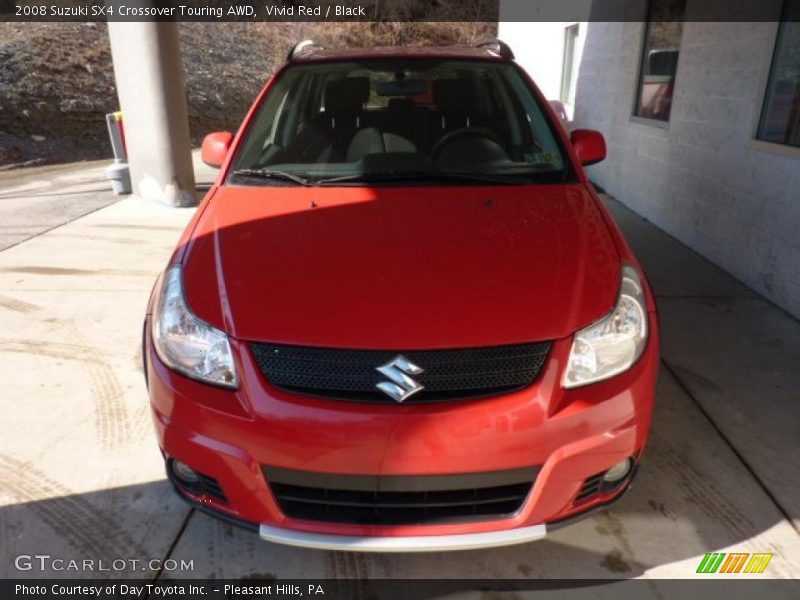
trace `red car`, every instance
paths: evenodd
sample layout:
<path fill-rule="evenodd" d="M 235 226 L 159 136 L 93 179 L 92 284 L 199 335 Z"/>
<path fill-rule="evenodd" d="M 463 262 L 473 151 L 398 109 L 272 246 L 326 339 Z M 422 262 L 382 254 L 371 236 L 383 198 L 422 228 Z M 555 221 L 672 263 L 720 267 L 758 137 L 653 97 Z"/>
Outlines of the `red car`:
<path fill-rule="evenodd" d="M 551 529 L 617 500 L 629 486 L 649 434 L 659 356 L 659 338 L 654 299 L 640 267 L 581 167 L 604 158 L 606 145 L 598 131 L 576 130 L 568 137 L 537 88 L 514 61 L 509 47 L 497 41 L 479 46 L 329 51 L 301 43 L 261 92 L 236 135 L 215 132 L 203 141 L 203 160 L 221 169 L 154 289 L 144 327 L 145 364 L 156 430 L 169 477 L 179 495 L 202 510 L 257 531 L 264 540 L 309 547 L 365 551 L 420 551 L 498 546 L 541 538 Z"/>

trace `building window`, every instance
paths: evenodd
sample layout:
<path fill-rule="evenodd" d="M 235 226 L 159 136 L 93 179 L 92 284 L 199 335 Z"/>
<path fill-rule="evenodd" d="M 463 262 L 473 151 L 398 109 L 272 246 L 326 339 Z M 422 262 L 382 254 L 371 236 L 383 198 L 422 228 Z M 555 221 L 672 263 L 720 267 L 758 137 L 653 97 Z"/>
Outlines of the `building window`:
<path fill-rule="evenodd" d="M 563 57 L 561 91 L 560 98 L 562 102 L 573 106 L 575 102 L 576 87 L 578 74 L 579 53 L 578 55 L 577 44 L 579 33 L 579 24 L 574 24 L 565 28 L 564 58 Z"/>
<path fill-rule="evenodd" d="M 800 21 L 800 0 L 786 0 L 784 16 L 780 25 L 773 56 L 769 78 L 757 134 L 757 138 L 764 141 L 800 147 Z"/>
<path fill-rule="evenodd" d="M 648 6 L 647 20 L 634 115 L 641 117 L 665 121 L 669 120 L 679 53 L 686 0 L 651 0 Z"/>

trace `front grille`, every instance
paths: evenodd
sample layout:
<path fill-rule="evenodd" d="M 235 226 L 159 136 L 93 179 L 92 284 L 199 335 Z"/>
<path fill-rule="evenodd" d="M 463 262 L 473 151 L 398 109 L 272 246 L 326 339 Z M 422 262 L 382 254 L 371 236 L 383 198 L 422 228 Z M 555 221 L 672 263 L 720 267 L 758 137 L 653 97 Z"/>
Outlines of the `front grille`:
<path fill-rule="evenodd" d="M 401 354 L 423 369 L 421 373 L 413 375 L 414 380 L 424 386 L 423 390 L 408 398 L 405 403 L 437 401 L 472 398 L 502 393 L 522 388 L 532 383 L 544 365 L 551 346 L 550 342 L 470 349 L 417 351 L 406 352 L 330 349 L 260 343 L 251 343 L 254 356 L 262 372 L 272 385 L 291 392 L 328 398 L 371 402 L 394 403 L 393 399 L 376 388 L 377 384 L 387 380 L 377 369 Z"/>
<path fill-rule="evenodd" d="M 505 471 L 451 475 L 389 476 L 345 475 L 307 472 L 264 467 L 265 476 L 282 512 L 292 518 L 346 524 L 383 525 L 439 524 L 501 519 L 511 517 L 520 509 L 532 486 L 538 471 L 535 467 Z"/>

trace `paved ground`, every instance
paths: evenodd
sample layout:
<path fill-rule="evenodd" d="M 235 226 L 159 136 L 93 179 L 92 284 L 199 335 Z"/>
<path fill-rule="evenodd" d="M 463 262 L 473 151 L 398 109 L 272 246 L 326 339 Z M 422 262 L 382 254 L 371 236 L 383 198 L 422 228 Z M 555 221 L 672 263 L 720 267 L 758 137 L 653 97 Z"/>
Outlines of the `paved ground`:
<path fill-rule="evenodd" d="M 110 161 L 80 163 L 76 165 L 63 165 L 21 169 L 0 173 L 0 250 L 4 249 L 105 206 L 117 200 L 109 191 L 109 184 L 103 170 Z"/>
<path fill-rule="evenodd" d="M 97 161 L 0 171 L 0 250 L 2 250 L 106 206 L 120 199 L 111 193 L 105 169 L 110 164 L 110 160 Z M 201 163 L 197 150 L 194 155 L 196 175 L 199 189 L 207 188 L 213 180 L 215 171 Z"/>
<path fill-rule="evenodd" d="M 168 489 L 152 431 L 140 365 L 140 325 L 147 294 L 193 210 L 164 208 L 129 197 L 120 201 L 102 189 L 101 164 L 0 175 L 0 268 L 0 381 L 6 385 L 0 397 L 4 434 L 0 439 L 0 577 L 19 576 L 12 559 L 19 554 L 48 554 L 55 558 L 192 559 L 194 571 L 159 573 L 129 564 L 122 574 L 138 577 L 272 577 L 549 577 L 553 578 L 692 577 L 705 551 L 775 552 L 765 576 L 800 578 L 800 467 L 796 460 L 800 422 L 800 324 L 703 259 L 610 199 L 609 204 L 653 280 L 661 310 L 664 358 L 652 438 L 635 489 L 613 509 L 551 535 L 544 541 L 505 549 L 429 555 L 371 555 L 309 551 L 276 546 L 188 509 Z M 45 571 L 38 576 L 77 576 L 81 573 Z"/>

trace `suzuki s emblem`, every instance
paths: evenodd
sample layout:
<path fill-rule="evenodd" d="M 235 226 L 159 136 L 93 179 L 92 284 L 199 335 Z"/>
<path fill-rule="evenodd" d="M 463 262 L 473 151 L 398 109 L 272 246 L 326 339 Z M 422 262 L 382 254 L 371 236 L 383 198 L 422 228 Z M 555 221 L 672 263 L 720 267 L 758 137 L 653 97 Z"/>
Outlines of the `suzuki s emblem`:
<path fill-rule="evenodd" d="M 413 363 L 403 356 L 399 355 L 391 361 L 375 369 L 390 380 L 377 383 L 376 387 L 396 401 L 401 403 L 414 394 L 424 389 L 424 386 L 409 376 L 423 373 L 423 369 Z"/>

